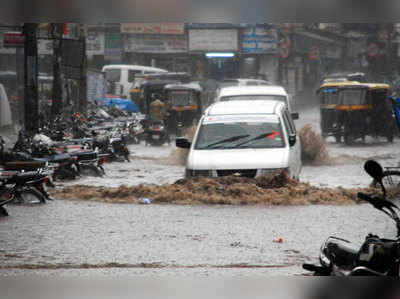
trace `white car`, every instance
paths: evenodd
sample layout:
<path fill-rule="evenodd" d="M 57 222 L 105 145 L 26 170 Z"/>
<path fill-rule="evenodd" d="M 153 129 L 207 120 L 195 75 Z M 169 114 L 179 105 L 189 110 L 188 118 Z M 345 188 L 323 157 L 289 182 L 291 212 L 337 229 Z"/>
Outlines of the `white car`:
<path fill-rule="evenodd" d="M 190 149 L 186 164 L 186 177 L 201 176 L 219 177 L 233 174 L 248 177 L 256 177 L 280 170 L 287 171 L 290 177 L 298 179 L 302 168 L 301 157 L 301 148 L 300 141 L 297 137 L 296 129 L 289 111 L 284 103 L 280 101 L 230 101 L 216 103 L 209 107 L 200 121 L 192 143 L 182 138 L 175 140 L 178 147 Z"/>
<path fill-rule="evenodd" d="M 216 96 L 215 102 L 231 101 L 242 100 L 252 101 L 259 100 L 272 100 L 281 101 L 287 104 L 289 111 L 293 111 L 293 104 L 290 96 L 282 86 L 272 85 L 266 85 L 262 86 L 243 86 L 225 87 L 220 90 L 217 97 Z"/>

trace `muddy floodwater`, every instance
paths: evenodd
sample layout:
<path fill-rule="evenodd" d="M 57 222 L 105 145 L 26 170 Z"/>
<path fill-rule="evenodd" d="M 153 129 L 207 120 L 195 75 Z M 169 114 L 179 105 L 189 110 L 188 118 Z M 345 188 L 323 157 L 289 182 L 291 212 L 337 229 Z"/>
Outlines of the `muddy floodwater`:
<path fill-rule="evenodd" d="M 9 210 L 12 216 L 0 221 L 0 274 L 5 275 L 27 273 L 74 275 L 155 275 L 251 275 L 255 274 L 270 275 L 302 274 L 301 263 L 315 261 L 321 244 L 325 238 L 332 234 L 346 238 L 360 244 L 369 231 L 393 237 L 395 233 L 394 227 L 385 217 L 366 205 L 338 206 L 265 207 L 253 206 L 192 206 L 113 204 L 60 200 L 41 206 L 33 207 L 11 206 Z"/>
<path fill-rule="evenodd" d="M 97 275 L 114 276 L 140 275 L 145 276 L 161 275 L 188 276 L 295 275 L 304 273 L 300 266 L 304 262 L 317 262 L 320 245 L 330 235 L 343 237 L 359 245 L 369 231 L 389 238 L 395 236 L 395 227 L 389 218 L 365 204 L 323 205 L 281 206 L 251 205 L 181 205 L 152 203 L 145 205 L 130 203 L 108 203 L 82 200 L 65 196 L 63 200 L 56 200 L 40 206 L 8 206 L 10 217 L 0 220 L 0 275 L 38 274 L 42 275 L 89 276 Z M 400 152 L 400 142 L 398 138 L 391 144 L 368 137 L 366 143 L 349 146 L 338 144 L 328 138 L 326 142 L 327 159 L 321 163 L 304 165 L 300 179 L 302 183 L 325 188 L 366 188 L 372 180 L 362 169 L 364 160 L 375 158 L 385 166 L 397 165 Z M 107 176 L 103 178 L 83 178 L 74 182 L 58 184 L 59 189 L 67 186 L 82 185 L 102 187 L 117 187 L 123 184 L 127 186 L 172 184 L 183 177 L 184 170 L 181 157 L 174 152 L 174 146 L 148 147 L 141 145 L 131 145 L 132 159 L 131 163 L 115 163 L 106 165 Z M 318 111 L 307 111 L 300 114 L 300 120 L 296 123 L 299 129 L 308 123 L 318 133 Z"/>

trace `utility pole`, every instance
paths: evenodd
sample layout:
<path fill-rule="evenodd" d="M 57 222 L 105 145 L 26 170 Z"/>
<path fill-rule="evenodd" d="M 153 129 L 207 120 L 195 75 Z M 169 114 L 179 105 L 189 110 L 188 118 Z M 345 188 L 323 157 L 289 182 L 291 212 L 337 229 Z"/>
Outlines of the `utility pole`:
<path fill-rule="evenodd" d="M 24 112 L 25 128 L 27 132 L 33 134 L 38 131 L 39 123 L 38 90 L 38 60 L 37 37 L 37 30 L 38 24 L 34 23 L 25 23 L 23 29 L 25 37 L 24 54 L 24 106 L 25 110 Z"/>
<path fill-rule="evenodd" d="M 80 44 L 82 48 L 82 58 L 81 73 L 81 77 L 79 81 L 79 102 L 78 106 L 79 108 L 79 112 L 84 113 L 88 112 L 87 111 L 87 66 L 86 45 L 86 38 L 87 34 L 86 25 L 82 24 L 81 23 L 79 30 L 80 30 L 79 34 L 79 38 Z"/>
<path fill-rule="evenodd" d="M 54 119 L 57 115 L 61 113 L 64 104 L 62 96 L 63 96 L 62 82 L 61 73 L 61 46 L 63 30 L 63 25 L 60 23 L 52 23 L 51 27 L 53 42 L 53 77 L 52 98 L 51 115 L 51 119 Z"/>

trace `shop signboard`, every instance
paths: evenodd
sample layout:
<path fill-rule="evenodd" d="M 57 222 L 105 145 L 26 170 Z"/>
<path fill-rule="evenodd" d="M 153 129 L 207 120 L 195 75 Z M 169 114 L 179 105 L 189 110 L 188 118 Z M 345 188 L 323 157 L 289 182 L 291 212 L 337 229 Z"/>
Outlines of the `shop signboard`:
<path fill-rule="evenodd" d="M 183 35 L 185 31 L 184 30 L 184 23 L 121 23 L 121 33 L 138 34 L 156 34 L 177 35 Z"/>
<path fill-rule="evenodd" d="M 242 53 L 247 54 L 275 54 L 278 52 L 277 31 L 274 29 L 268 29 L 261 27 L 253 27 L 251 28 L 247 28 L 242 31 Z"/>
<path fill-rule="evenodd" d="M 189 29 L 189 51 L 194 52 L 223 51 L 238 51 L 238 29 Z"/>
<path fill-rule="evenodd" d="M 0 32 L 0 54 L 14 54 L 16 53 L 16 49 L 14 48 L 10 48 L 4 47 L 4 42 L 3 44 L 4 38 L 4 32 Z"/>
<path fill-rule="evenodd" d="M 3 35 L 3 47 L 15 48 L 20 47 L 24 47 L 25 41 L 25 37 L 23 33 L 21 32 L 4 32 Z"/>
<path fill-rule="evenodd" d="M 105 34 L 105 46 L 104 55 L 106 60 L 109 60 L 115 63 L 116 63 L 120 62 L 122 58 L 121 47 L 122 42 L 121 41 L 121 37 L 120 33 L 114 33 L 110 32 Z"/>
<path fill-rule="evenodd" d="M 148 53 L 187 53 L 187 40 L 185 36 L 181 36 L 177 35 L 176 36 L 164 35 L 140 35 L 137 34 L 125 36 L 124 48 L 125 52 Z"/>
<path fill-rule="evenodd" d="M 105 36 L 103 32 L 92 31 L 88 31 L 88 32 L 86 40 L 86 51 L 89 56 L 96 55 L 104 55 L 105 51 Z"/>

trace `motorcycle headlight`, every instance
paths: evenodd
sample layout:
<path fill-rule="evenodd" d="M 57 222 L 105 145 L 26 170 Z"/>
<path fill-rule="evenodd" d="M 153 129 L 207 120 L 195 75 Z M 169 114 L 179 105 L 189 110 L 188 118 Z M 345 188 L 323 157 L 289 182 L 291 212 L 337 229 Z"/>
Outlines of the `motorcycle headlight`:
<path fill-rule="evenodd" d="M 200 177 L 198 176 L 208 177 L 212 176 L 212 171 L 210 170 L 198 170 L 186 169 L 186 177 Z"/>
<path fill-rule="evenodd" d="M 331 261 L 327 255 L 326 256 L 327 248 L 327 243 L 329 242 L 330 238 L 328 238 L 322 245 L 320 249 L 319 259 L 322 266 L 329 268 L 331 265 Z"/>

